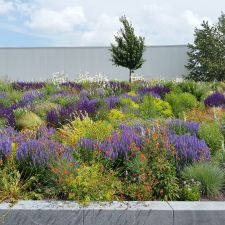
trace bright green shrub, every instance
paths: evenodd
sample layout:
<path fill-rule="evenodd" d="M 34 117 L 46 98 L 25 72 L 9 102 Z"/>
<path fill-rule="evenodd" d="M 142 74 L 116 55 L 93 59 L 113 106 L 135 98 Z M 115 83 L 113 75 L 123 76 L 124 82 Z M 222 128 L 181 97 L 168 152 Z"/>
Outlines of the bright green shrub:
<path fill-rule="evenodd" d="M 169 103 L 160 99 L 156 98 L 155 100 L 154 98 L 155 107 L 158 113 L 163 117 L 168 117 L 172 116 L 172 109 Z"/>
<path fill-rule="evenodd" d="M 210 163 L 199 163 L 185 167 L 183 172 L 182 174 L 183 178 L 188 180 L 193 179 L 200 182 L 201 184 L 201 190 L 203 194 L 210 197 L 211 196 L 215 196 L 219 194 L 222 190 L 224 185 L 224 173 L 222 169 L 221 169 L 217 166 Z"/>
<path fill-rule="evenodd" d="M 88 116 L 87 116 L 82 119 L 78 118 L 68 124 L 63 126 L 63 129 L 60 129 L 60 133 L 64 135 L 64 137 L 62 141 L 66 144 L 76 145 L 76 144 L 80 138 L 88 138 L 95 139 L 99 141 L 102 141 L 108 136 L 112 133 L 113 129 L 112 125 L 109 122 L 105 121 L 100 121 L 100 120 L 95 122 L 91 120 Z"/>
<path fill-rule="evenodd" d="M 168 94 L 166 94 L 165 100 L 171 105 L 173 112 L 174 115 L 177 116 L 182 113 L 191 110 L 192 108 L 196 108 L 198 105 L 198 103 L 196 97 L 189 93 L 177 93 L 171 92 Z"/>
<path fill-rule="evenodd" d="M 213 154 L 217 151 L 221 150 L 222 147 L 221 147 L 224 140 L 224 138 L 219 126 L 217 123 L 202 123 L 200 126 L 198 135 L 199 135 L 200 138 L 204 140 L 211 150 L 212 155 Z"/>
<path fill-rule="evenodd" d="M 63 143 L 73 145 L 73 146 L 77 144 L 77 142 L 80 138 L 85 137 L 86 131 L 89 130 L 93 123 L 93 121 L 87 116 L 81 120 L 79 117 L 74 120 L 68 124 L 64 125 L 62 129 L 59 130 L 60 133 L 63 137 L 62 141 Z"/>
<path fill-rule="evenodd" d="M 124 119 L 125 116 L 124 116 L 123 112 L 119 111 L 121 110 L 115 109 L 111 109 L 109 113 L 108 118 L 111 120 L 119 120 Z"/>
<path fill-rule="evenodd" d="M 160 117 L 168 117 L 172 115 L 172 111 L 171 107 L 169 103 L 164 101 L 160 99 L 155 98 L 151 97 L 153 96 L 148 95 L 144 96 L 143 104 L 140 104 L 140 114 L 142 118 L 146 119 Z"/>
<path fill-rule="evenodd" d="M 120 101 L 120 105 L 123 106 L 127 107 L 131 107 L 135 109 L 138 109 L 139 107 L 140 106 L 131 99 L 129 98 L 121 98 Z"/>
<path fill-rule="evenodd" d="M 90 128 L 86 130 L 85 135 L 86 138 L 95 139 L 99 141 L 103 141 L 107 136 L 110 136 L 113 131 L 113 126 L 107 121 L 103 121 L 99 120 L 99 121 L 94 122 L 93 121 L 92 126 L 88 127 Z"/>

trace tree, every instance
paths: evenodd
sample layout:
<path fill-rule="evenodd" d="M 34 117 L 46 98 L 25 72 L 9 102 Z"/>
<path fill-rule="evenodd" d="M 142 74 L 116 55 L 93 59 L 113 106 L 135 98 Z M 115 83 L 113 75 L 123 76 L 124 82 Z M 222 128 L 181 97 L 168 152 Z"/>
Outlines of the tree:
<path fill-rule="evenodd" d="M 225 81 L 225 44 L 224 40 L 225 20 L 224 14 L 222 13 L 221 17 L 219 17 L 217 24 L 210 26 L 208 22 L 204 21 L 203 22 L 200 29 L 195 28 L 195 35 L 194 44 L 188 44 L 189 51 L 188 52 L 189 59 L 186 67 L 189 71 L 187 78 L 196 81 Z"/>
<path fill-rule="evenodd" d="M 129 82 L 131 82 L 131 75 L 132 71 L 136 70 L 142 67 L 142 66 L 145 61 L 143 58 L 143 53 L 145 49 L 144 42 L 144 38 L 139 36 L 139 37 L 134 34 L 134 28 L 133 28 L 131 23 L 129 23 L 125 16 L 123 16 L 119 19 L 123 26 L 118 33 L 118 35 L 115 35 L 115 40 L 116 44 L 111 44 L 111 48 L 110 50 L 113 64 L 117 66 L 121 66 L 129 69 Z"/>

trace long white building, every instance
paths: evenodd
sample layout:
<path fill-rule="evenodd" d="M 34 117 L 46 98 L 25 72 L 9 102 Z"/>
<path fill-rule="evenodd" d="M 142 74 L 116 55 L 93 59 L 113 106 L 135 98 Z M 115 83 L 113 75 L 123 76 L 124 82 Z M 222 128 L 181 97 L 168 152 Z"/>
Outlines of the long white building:
<path fill-rule="evenodd" d="M 88 72 L 92 74 L 100 73 L 107 76 L 109 79 L 128 80 L 128 70 L 124 68 L 113 66 L 111 60 L 110 52 L 108 47 L 48 47 L 34 48 L 30 48 L 0 48 L 0 76 L 6 76 L 13 80 L 27 81 L 44 80 L 51 77 L 53 73 L 59 72 L 63 72 L 67 74 L 71 80 L 75 79 L 79 73 L 83 73 Z M 174 79 L 187 74 L 188 72 L 185 67 L 188 58 L 187 53 L 187 45 L 173 45 L 171 46 L 147 46 L 144 55 L 146 61 L 142 68 L 136 71 L 135 73 L 142 76 L 146 79 Z"/>

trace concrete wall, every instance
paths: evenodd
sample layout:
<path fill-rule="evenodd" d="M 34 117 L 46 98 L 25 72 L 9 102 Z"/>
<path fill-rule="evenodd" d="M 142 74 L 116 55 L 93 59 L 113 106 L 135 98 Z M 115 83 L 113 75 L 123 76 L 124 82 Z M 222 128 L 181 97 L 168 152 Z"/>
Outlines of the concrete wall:
<path fill-rule="evenodd" d="M 225 225 L 225 201 L 217 202 L 156 202 L 123 202 L 97 203 L 92 203 L 85 207 L 79 205 L 74 201 L 67 202 L 59 201 L 20 201 L 10 207 L 10 203 L 0 203 L 0 224 L 5 225 Z"/>
<path fill-rule="evenodd" d="M 105 75 L 110 79 L 116 79 L 123 80 L 128 79 L 128 69 L 113 66 L 110 60 L 110 52 L 108 51 L 108 47 L 66 47 L 46 48 L 0 48 L 0 76 L 7 76 L 12 80 L 22 80 L 26 81 L 47 79 L 54 73 L 63 71 L 68 74 L 70 79 L 76 78 L 78 73 L 83 73 L 87 71 L 92 74 L 101 73 Z M 144 56 L 146 62 L 140 70 L 136 71 L 137 74 L 142 75 L 147 79 L 174 79 L 188 73 L 184 66 L 187 62 L 187 46 L 182 45 L 178 46 L 153 46 L 147 47 Z"/>

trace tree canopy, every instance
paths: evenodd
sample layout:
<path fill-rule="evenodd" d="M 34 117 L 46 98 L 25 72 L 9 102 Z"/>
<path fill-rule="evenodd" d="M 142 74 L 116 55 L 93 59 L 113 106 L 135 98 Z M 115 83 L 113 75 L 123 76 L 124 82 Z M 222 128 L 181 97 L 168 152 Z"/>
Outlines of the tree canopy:
<path fill-rule="evenodd" d="M 126 16 L 123 16 L 119 19 L 123 26 L 115 37 L 115 44 L 111 44 L 111 50 L 110 48 L 112 59 L 113 64 L 117 66 L 121 66 L 129 69 L 129 82 L 131 82 L 131 75 L 132 71 L 136 70 L 142 67 L 142 66 L 145 61 L 143 58 L 143 53 L 145 49 L 144 42 L 144 37 L 138 36 L 135 35 L 134 30 L 132 24 L 128 22 Z"/>
<path fill-rule="evenodd" d="M 218 19 L 218 24 L 210 25 L 207 21 L 203 21 L 199 30 L 196 27 L 194 35 L 195 37 L 193 44 L 188 44 L 189 51 L 188 52 L 189 59 L 188 63 L 186 67 L 189 71 L 189 75 L 185 78 L 197 81 L 225 81 L 225 15 L 223 12 Z"/>

